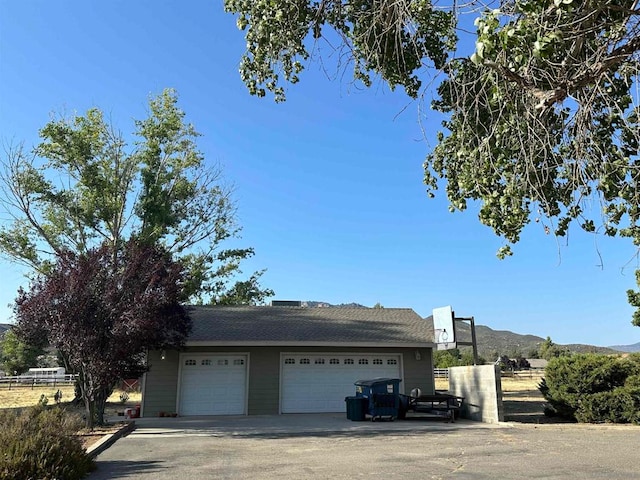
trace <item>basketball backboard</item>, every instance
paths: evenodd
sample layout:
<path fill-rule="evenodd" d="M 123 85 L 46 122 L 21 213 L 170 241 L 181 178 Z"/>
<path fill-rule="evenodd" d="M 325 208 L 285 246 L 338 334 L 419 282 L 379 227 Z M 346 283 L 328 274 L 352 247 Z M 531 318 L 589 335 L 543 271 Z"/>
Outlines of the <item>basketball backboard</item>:
<path fill-rule="evenodd" d="M 456 348 L 456 335 L 454 323 L 454 315 L 451 306 L 433 308 L 433 320 L 435 341 L 438 350 L 444 350 Z"/>

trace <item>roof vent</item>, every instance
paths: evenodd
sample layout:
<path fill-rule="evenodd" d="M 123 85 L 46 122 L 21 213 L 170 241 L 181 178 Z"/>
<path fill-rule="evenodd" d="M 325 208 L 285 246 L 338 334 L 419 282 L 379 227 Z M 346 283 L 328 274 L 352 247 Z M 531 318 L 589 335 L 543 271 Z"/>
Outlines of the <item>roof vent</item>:
<path fill-rule="evenodd" d="M 295 307 L 301 307 L 301 301 L 289 300 L 272 300 L 271 302 L 271 306 L 276 306 Z"/>

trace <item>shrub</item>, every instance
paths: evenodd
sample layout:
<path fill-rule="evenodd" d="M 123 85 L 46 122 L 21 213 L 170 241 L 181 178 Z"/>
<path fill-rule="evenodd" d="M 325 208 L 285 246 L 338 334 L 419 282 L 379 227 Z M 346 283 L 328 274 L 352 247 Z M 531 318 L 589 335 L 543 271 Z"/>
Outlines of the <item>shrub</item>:
<path fill-rule="evenodd" d="M 601 392 L 594 394 L 585 396 L 575 412 L 575 418 L 580 422 L 587 422 L 594 423 L 601 422 L 626 423 L 640 423 L 640 417 L 638 411 L 640 407 L 640 390 L 626 387 L 620 387 L 608 392 Z"/>
<path fill-rule="evenodd" d="M 544 412 L 582 422 L 593 422 L 640 423 L 640 356 L 632 355 L 626 358 L 592 354 L 584 354 L 552 359 L 545 370 L 545 377 L 538 387 L 550 406 Z"/>
<path fill-rule="evenodd" d="M 94 462 L 86 453 L 80 441 L 75 435 L 82 424 L 81 420 L 58 407 L 47 409 L 43 404 L 20 412 L 12 411 L 0 411 L 0 480 L 25 480 L 34 479 L 49 480 L 58 479 L 73 480 L 82 478 L 94 468 Z"/>

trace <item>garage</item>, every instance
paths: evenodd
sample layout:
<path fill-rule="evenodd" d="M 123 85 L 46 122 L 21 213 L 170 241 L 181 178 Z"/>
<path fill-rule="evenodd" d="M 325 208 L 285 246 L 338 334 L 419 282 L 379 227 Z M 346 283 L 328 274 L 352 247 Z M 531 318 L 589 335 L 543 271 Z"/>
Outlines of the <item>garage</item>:
<path fill-rule="evenodd" d="M 343 412 L 345 408 L 345 397 L 355 394 L 354 381 L 382 377 L 402 378 L 400 355 L 382 354 L 352 354 L 282 353 L 281 358 L 281 413 L 304 413 Z"/>
<path fill-rule="evenodd" d="M 179 414 L 184 416 L 197 415 L 240 415 L 246 413 L 247 355 L 186 354 L 181 356 L 181 365 L 179 395 Z"/>
<path fill-rule="evenodd" d="M 355 381 L 382 377 L 401 378 L 400 389 L 406 393 L 418 387 L 428 395 L 434 391 L 433 361 L 433 323 L 407 308 L 381 308 L 341 307 L 199 305 L 187 307 L 192 323 L 192 329 L 182 349 L 150 350 L 147 359 L 150 368 L 143 379 L 141 409 L 142 416 L 155 417 L 166 411 L 183 415 L 268 415 L 323 412 L 344 414 L 346 410 L 345 397 L 355 395 Z"/>

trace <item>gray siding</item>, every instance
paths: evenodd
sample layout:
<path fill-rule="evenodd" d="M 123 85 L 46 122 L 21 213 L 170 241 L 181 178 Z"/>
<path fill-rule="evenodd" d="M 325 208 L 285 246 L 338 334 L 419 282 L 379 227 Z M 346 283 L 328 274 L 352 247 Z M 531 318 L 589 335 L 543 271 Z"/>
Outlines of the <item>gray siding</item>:
<path fill-rule="evenodd" d="M 160 411 L 171 413 L 176 412 L 177 389 L 178 381 L 179 352 L 167 350 L 165 360 L 161 359 L 159 351 L 153 351 L 148 353 L 148 360 L 150 367 L 149 371 L 145 374 L 143 398 L 142 414 L 146 417 L 158 416 Z"/>
<path fill-rule="evenodd" d="M 400 392 L 409 393 L 412 388 L 420 387 L 424 393 L 433 393 L 434 387 L 432 356 L 431 349 L 419 349 L 421 360 L 416 360 L 416 349 L 409 348 L 294 347 L 190 347 L 185 350 L 189 353 L 209 352 L 214 353 L 248 353 L 248 415 L 266 415 L 279 413 L 280 395 L 280 352 L 295 352 L 299 353 L 310 352 L 365 353 L 402 354 L 403 381 L 400 385 Z M 145 416 L 157 416 L 159 411 L 176 412 L 179 364 L 179 351 L 167 351 L 165 360 L 160 360 L 160 352 L 150 352 L 149 359 L 152 369 L 146 374 L 143 412 Z"/>
<path fill-rule="evenodd" d="M 412 389 L 419 387 L 424 394 L 433 394 L 435 390 L 435 385 L 433 369 L 432 349 L 404 349 L 403 361 L 404 369 L 404 378 L 402 383 L 404 387 L 404 393 L 409 394 Z M 419 352 L 420 360 L 416 360 L 416 351 Z"/>
<path fill-rule="evenodd" d="M 280 374 L 280 350 L 273 348 L 257 348 L 251 350 L 251 358 L 249 368 L 249 385 L 248 414 L 253 415 L 260 415 L 277 414 L 279 411 L 279 404 L 280 386 L 279 382 Z"/>

